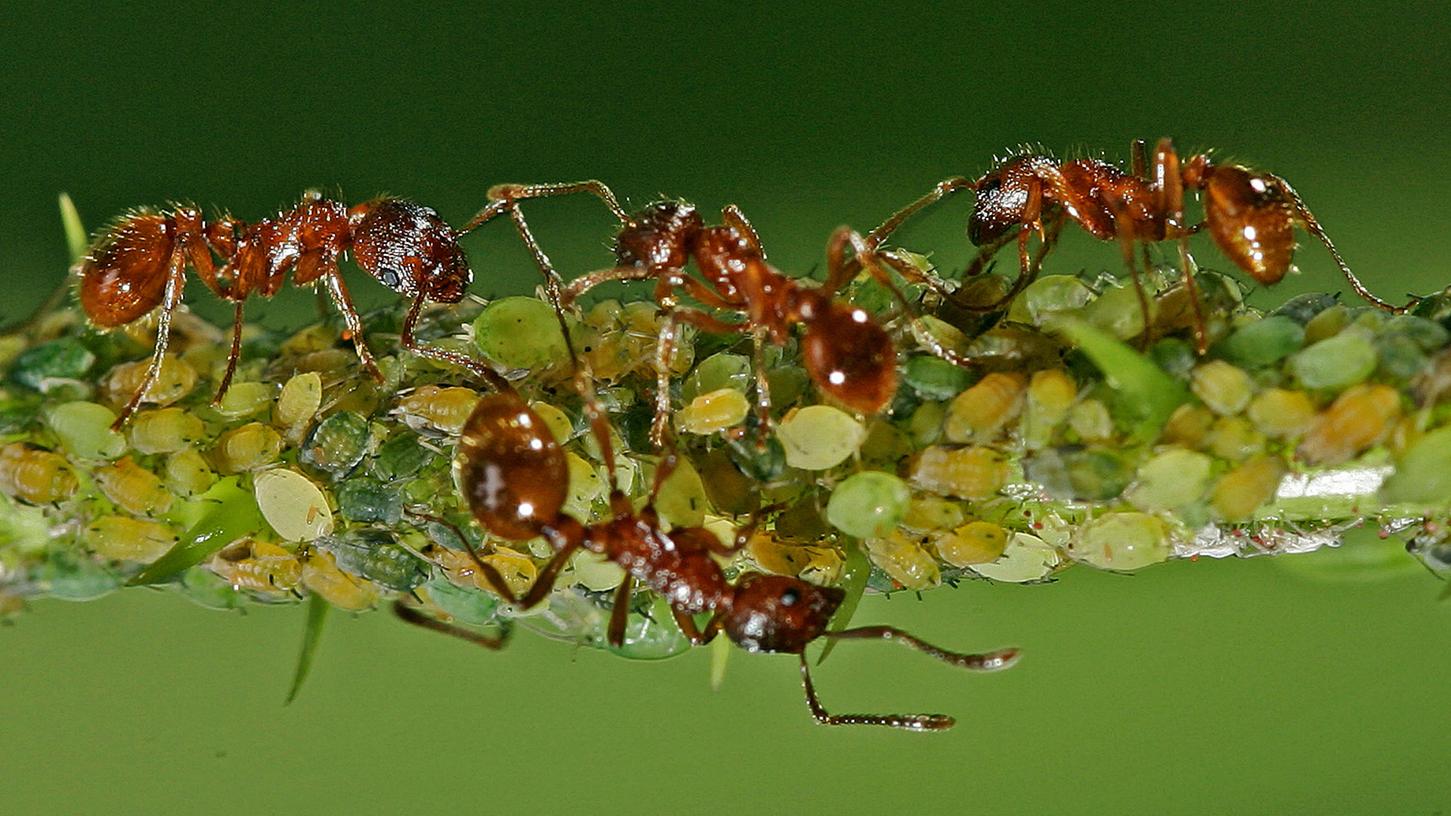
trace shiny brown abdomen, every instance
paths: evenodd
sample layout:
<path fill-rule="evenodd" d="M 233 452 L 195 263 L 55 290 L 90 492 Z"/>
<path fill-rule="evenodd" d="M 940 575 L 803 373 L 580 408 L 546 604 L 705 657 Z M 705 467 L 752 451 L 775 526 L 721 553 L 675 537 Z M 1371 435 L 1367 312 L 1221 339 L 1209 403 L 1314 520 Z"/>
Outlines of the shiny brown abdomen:
<path fill-rule="evenodd" d="M 82 307 L 93 324 L 101 328 L 113 328 L 127 324 L 146 315 L 162 303 L 168 274 L 168 262 L 176 246 L 175 231 L 166 216 L 158 214 L 140 214 L 129 218 L 117 226 L 106 241 L 83 260 L 80 270 L 79 299 Z"/>
<path fill-rule="evenodd" d="M 1214 169 L 1206 181 L 1205 210 L 1207 228 L 1222 252 L 1247 273 L 1263 284 L 1269 285 L 1280 281 L 1290 269 L 1295 245 L 1294 233 L 1295 213 L 1292 198 L 1277 177 L 1259 174 L 1238 166 L 1222 166 Z"/>

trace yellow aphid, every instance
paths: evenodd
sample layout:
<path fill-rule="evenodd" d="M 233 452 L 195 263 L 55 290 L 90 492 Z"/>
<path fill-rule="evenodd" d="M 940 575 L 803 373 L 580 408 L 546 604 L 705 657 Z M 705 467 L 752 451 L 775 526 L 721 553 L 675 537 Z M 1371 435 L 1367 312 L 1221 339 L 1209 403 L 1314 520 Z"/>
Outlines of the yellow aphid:
<path fill-rule="evenodd" d="M 233 474 L 265 467 L 278 459 L 282 445 L 281 437 L 274 429 L 261 423 L 253 422 L 226 432 L 219 437 L 211 452 L 211 461 L 221 474 Z"/>
<path fill-rule="evenodd" d="M 1114 435 L 1114 427 L 1111 415 L 1106 405 L 1098 399 L 1090 398 L 1079 402 L 1070 409 L 1068 416 L 1068 425 L 1081 441 L 1087 443 L 1106 441 Z"/>
<path fill-rule="evenodd" d="M 348 371 L 356 362 L 356 356 L 353 351 L 334 347 L 328 347 L 300 355 L 293 362 L 293 366 L 297 372 L 315 372 L 325 376 L 335 374 L 346 377 Z"/>
<path fill-rule="evenodd" d="M 1270 388 L 1257 395 L 1248 406 L 1246 414 L 1259 430 L 1271 438 L 1282 439 L 1292 438 L 1306 431 L 1315 420 L 1316 409 L 1309 396 L 1303 392 L 1277 388 Z"/>
<path fill-rule="evenodd" d="M 273 410 L 273 423 L 283 428 L 288 429 L 303 427 L 315 417 L 321 405 L 323 388 L 320 374 L 316 372 L 303 372 L 294 375 L 284 384 Z"/>
<path fill-rule="evenodd" d="M 539 401 L 530 402 L 530 407 L 543 421 L 546 427 L 558 443 L 562 445 L 568 442 L 573 436 L 573 426 L 567 414 L 562 410 L 550 404 Z"/>
<path fill-rule="evenodd" d="M 919 496 L 912 499 L 902 522 L 902 526 L 921 531 L 949 530 L 961 525 L 966 521 L 966 511 L 960 502 L 929 496 Z"/>
<path fill-rule="evenodd" d="M 1265 449 L 1266 438 L 1249 419 L 1239 416 L 1219 417 L 1211 428 L 1205 440 L 1208 451 L 1221 458 L 1234 462 L 1240 461 Z"/>
<path fill-rule="evenodd" d="M 196 449 L 188 447 L 168 456 L 164 468 L 164 480 L 168 489 L 181 496 L 192 496 L 205 492 L 215 483 L 218 477 L 208 464 L 205 459 Z"/>
<path fill-rule="evenodd" d="M 949 405 L 944 424 L 944 432 L 947 439 L 953 442 L 987 441 L 992 438 L 1021 411 L 1027 383 L 1023 375 L 1013 372 L 993 372 L 953 399 Z"/>
<path fill-rule="evenodd" d="M 1007 457 L 999 451 L 984 447 L 951 448 L 940 446 L 926 448 L 913 459 L 908 477 L 916 487 L 941 495 L 980 500 L 992 497 L 1006 484 L 1010 475 L 1010 467 Z"/>
<path fill-rule="evenodd" d="M 321 324 L 314 324 L 297 332 L 283 341 L 279 349 L 280 353 L 284 356 L 296 356 L 324 350 L 332 350 L 336 345 L 338 336 L 334 328 Z"/>
<path fill-rule="evenodd" d="M 1255 511 L 1272 500 L 1284 474 L 1284 466 L 1277 458 L 1266 455 L 1261 455 L 1247 460 L 1223 476 L 1213 490 L 1210 503 L 1222 520 L 1233 522 L 1246 521 L 1252 518 Z"/>
<path fill-rule="evenodd" d="M 921 544 L 920 539 L 911 537 L 900 531 L 895 531 L 885 538 L 867 539 L 865 543 L 869 559 L 898 584 L 907 589 L 925 589 L 941 582 L 940 570 L 935 560 Z"/>
<path fill-rule="evenodd" d="M 214 410 L 225 418 L 234 420 L 252 416 L 270 408 L 272 404 L 274 389 L 272 385 L 260 382 L 245 381 L 232 383 L 220 403 L 214 406 Z"/>
<path fill-rule="evenodd" d="M 757 531 L 747 543 L 746 551 L 750 558 L 761 570 L 773 574 L 800 578 L 819 585 L 832 585 L 839 579 L 844 562 L 841 552 L 834 547 L 785 543 L 766 531 Z"/>
<path fill-rule="evenodd" d="M 144 454 L 173 453 L 189 446 L 202 437 L 204 433 L 202 420 L 184 409 L 176 407 L 167 407 L 140 411 L 134 415 L 127 429 L 132 447 Z"/>
<path fill-rule="evenodd" d="M 176 542 L 176 536 L 170 527 L 158 522 L 112 515 L 98 517 L 86 527 L 82 536 L 87 548 L 101 557 L 113 560 L 143 563 L 150 563 L 168 551 Z"/>
<path fill-rule="evenodd" d="M 834 407 L 823 405 L 813 405 L 798 409 L 794 409 L 783 418 L 777 429 L 777 437 L 782 446 L 787 465 L 808 470 L 824 470 L 838 465 L 859 449 L 866 437 L 866 430 L 856 418 Z"/>
<path fill-rule="evenodd" d="M 1254 392 L 1254 382 L 1247 372 L 1224 360 L 1212 360 L 1199 366 L 1192 372 L 1190 386 L 1194 394 L 1208 407 L 1217 414 L 1224 416 L 1237 414 L 1247 406 Z"/>
<path fill-rule="evenodd" d="M 273 543 L 248 539 L 242 539 L 227 546 L 213 556 L 207 567 L 228 582 L 235 590 L 278 595 L 284 594 L 294 589 L 302 580 L 303 564 L 295 554 Z"/>
<path fill-rule="evenodd" d="M 1400 396 L 1394 388 L 1378 384 L 1362 384 L 1353 387 L 1341 394 L 1317 419 L 1298 447 L 1298 456 L 1309 465 L 1333 465 L 1347 461 L 1378 443 L 1393 429 L 1401 414 Z"/>
<path fill-rule="evenodd" d="M 377 586 L 361 578 L 350 576 L 339 569 L 333 556 L 328 552 L 315 550 L 310 552 L 301 568 L 301 582 L 309 590 L 329 602 L 332 606 L 349 611 L 360 611 L 372 607 L 380 598 L 381 592 Z"/>
<path fill-rule="evenodd" d="M 697 396 L 675 414 L 675 424 L 681 432 L 701 435 L 716 433 L 739 424 L 744 420 L 750 409 L 750 404 L 745 395 L 736 389 L 728 387 Z"/>
<path fill-rule="evenodd" d="M 528 555 L 506 547 L 497 547 L 493 552 L 480 556 L 482 561 L 497 571 L 510 591 L 517 597 L 523 596 L 533 584 L 538 575 L 538 567 Z M 475 584 L 486 591 L 494 592 L 494 588 L 490 582 L 481 575 L 476 575 Z"/>
<path fill-rule="evenodd" d="M 267 522 L 285 541 L 310 541 L 333 532 L 334 519 L 326 497 L 310 479 L 294 470 L 287 468 L 278 468 L 258 473 L 254 480 L 254 492 L 258 507 Z"/>
<path fill-rule="evenodd" d="M 613 561 L 599 554 L 586 550 L 580 550 L 571 559 L 567 576 L 568 584 L 577 585 L 594 592 L 602 592 L 617 588 L 625 578 L 626 574 L 623 568 Z"/>
<path fill-rule="evenodd" d="M 1000 525 L 984 521 L 974 521 L 943 534 L 933 536 L 932 542 L 941 558 L 952 566 L 962 567 L 993 562 L 1003 555 L 1009 538 L 1009 532 Z"/>
<path fill-rule="evenodd" d="M 1029 383 L 1023 423 L 1024 442 L 1031 449 L 1041 448 L 1051 443 L 1054 431 L 1066 418 L 1077 396 L 1077 386 L 1063 369 L 1048 369 L 1034 373 Z"/>
<path fill-rule="evenodd" d="M 74 494 L 78 486 L 78 480 L 65 459 L 57 454 L 33 448 L 17 441 L 0 448 L 0 492 L 32 504 L 46 504 L 63 500 Z"/>
<path fill-rule="evenodd" d="M 444 387 L 425 385 L 399 399 L 399 411 L 406 419 L 413 418 L 430 427 L 451 435 L 458 434 L 481 396 L 476 391 L 462 387 Z"/>
<path fill-rule="evenodd" d="M 108 465 L 97 468 L 93 475 L 101 492 L 121 509 L 135 515 L 162 515 L 170 509 L 174 497 L 164 486 L 161 479 L 151 472 L 139 466 L 128 456 Z"/>
<path fill-rule="evenodd" d="M 142 396 L 142 402 L 163 406 L 176 402 L 190 393 L 196 385 L 198 375 L 194 367 L 176 355 L 168 353 L 163 358 L 158 377 Z M 104 382 L 103 388 L 112 404 L 124 404 L 141 384 L 151 361 L 143 360 L 118 365 L 111 369 Z"/>

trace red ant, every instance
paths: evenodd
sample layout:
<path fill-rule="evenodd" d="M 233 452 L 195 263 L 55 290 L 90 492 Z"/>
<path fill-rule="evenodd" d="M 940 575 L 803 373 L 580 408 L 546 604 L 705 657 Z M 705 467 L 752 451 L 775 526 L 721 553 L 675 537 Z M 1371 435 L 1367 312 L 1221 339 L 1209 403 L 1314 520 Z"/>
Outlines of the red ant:
<path fill-rule="evenodd" d="M 1401 313 L 1415 304 L 1397 307 L 1373 295 L 1353 273 L 1296 191 L 1282 177 L 1233 164 L 1218 164 L 1203 152 L 1182 161 L 1168 137 L 1158 141 L 1150 164 L 1144 140 L 1133 141 L 1131 173 L 1099 159 L 1057 160 L 1036 149 L 1024 149 L 975 180 L 957 177 L 941 181 L 932 191 L 897 212 L 866 236 L 867 247 L 897 269 L 901 264 L 878 247 L 914 214 L 961 190 L 973 190 L 977 196 L 968 228 L 969 241 L 982 248 L 966 274 L 975 275 L 1009 242 L 1018 244 L 1019 275 L 1007 295 L 989 309 L 1010 301 L 1035 278 L 1042 258 L 1053 247 L 1066 220 L 1071 220 L 1097 239 L 1119 241 L 1148 326 L 1149 305 L 1133 252 L 1134 243 L 1144 243 L 1145 265 L 1149 265 L 1147 243 L 1177 240 L 1184 284 L 1194 306 L 1196 346 L 1202 354 L 1207 343 L 1204 314 L 1194 281 L 1188 238 L 1206 227 L 1221 251 L 1247 274 L 1266 286 L 1279 282 L 1290 269 L 1295 247 L 1294 226 L 1300 226 L 1319 239 L 1356 293 L 1380 309 Z M 1184 214 L 1185 189 L 1203 193 L 1205 220 L 1190 226 Z M 1030 235 L 1037 233 L 1043 246 L 1031 262 L 1028 253 Z"/>
<path fill-rule="evenodd" d="M 950 728 L 956 722 L 947 715 L 834 715 L 827 712 L 816 695 L 805 655 L 806 645 L 819 638 L 891 640 L 902 643 L 951 664 L 979 672 L 1005 668 L 1017 660 L 1016 648 L 974 655 L 947 652 L 893 627 L 875 626 L 827 632 L 826 626 L 845 596 L 841 589 L 820 587 L 795 578 L 750 574 L 730 583 L 714 556 L 732 556 L 746 543 L 757 521 L 753 516 L 729 547 L 703 526 L 664 530 L 653 505 L 661 486 L 677 464 L 676 452 L 669 450 L 658 464 L 648 502 L 637 512 L 618 486 L 607 418 L 576 363 L 576 382 L 584 399 L 591 428 L 609 472 L 611 519 L 588 526 L 561 511 L 568 494 L 568 470 L 563 450 L 542 419 L 510 388 L 483 396 L 462 428 L 456 469 L 465 498 L 477 522 L 492 535 L 515 542 L 545 536 L 556 552 L 521 599 L 495 568 L 482 559 L 460 530 L 455 532 L 490 585 L 509 602 L 524 610 L 544 601 L 570 557 L 582 548 L 608 557 L 628 572 L 614 597 L 606 638 L 615 646 L 623 645 L 630 597 L 636 580 L 668 601 L 680 630 L 695 645 L 707 644 L 720 632 L 749 652 L 797 653 L 807 702 L 817 722 L 829 725 L 881 725 L 920 731 Z M 505 638 L 484 636 L 434 619 L 399 600 L 393 609 L 403 620 L 495 649 L 503 647 Z M 696 626 L 695 614 L 711 615 L 703 627 Z"/>
<path fill-rule="evenodd" d="M 341 316 L 363 367 L 380 382 L 383 378 L 364 340 L 362 321 L 352 303 L 338 267 L 339 258 L 350 250 L 359 266 L 386 287 L 413 298 L 401 331 L 402 346 L 418 355 L 465 367 L 496 385 L 504 380 L 491 368 L 467 356 L 420 344 L 412 334 L 425 302 L 456 303 L 462 299 L 473 274 L 454 231 L 431 209 L 407 200 L 381 198 L 349 208 L 312 191 L 291 210 L 249 225 L 227 215 L 209 221 L 193 206 L 176 206 L 166 211 L 139 210 L 123 217 L 101 235 L 78 267 L 80 304 L 93 325 L 114 329 L 140 319 L 160 307 L 153 355 L 145 376 L 112 426 L 122 428 L 157 378 L 168 343 L 172 315 L 181 302 L 188 265 L 214 294 L 235 305 L 231 350 L 214 402 L 224 397 L 239 361 L 244 302 L 253 294 L 269 299 L 281 289 L 289 271 L 294 285 L 303 286 L 322 281 Z"/>
<path fill-rule="evenodd" d="M 841 226 L 827 244 L 828 278 L 821 287 L 806 287 L 771 266 L 755 229 L 736 205 L 723 207 L 721 226 L 706 226 L 696 207 L 683 201 L 659 201 L 630 216 L 604 184 L 594 180 L 575 183 L 527 185 L 501 184 L 489 189 L 490 204 L 466 225 L 465 234 L 507 211 L 545 276 L 547 293 L 557 308 L 567 307 L 595 286 L 612 281 L 655 280 L 654 298 L 664 315 L 654 362 L 657 372 L 656 415 L 650 437 L 657 447 L 663 444 L 670 407 L 669 365 L 677 335 L 676 322 L 690 323 L 710 333 L 751 333 L 754 343 L 758 410 L 762 440 L 769 421 L 770 400 L 763 355 L 764 340 L 786 344 L 793 324 L 803 326 L 802 356 L 807 372 L 819 389 L 838 402 L 860 413 L 876 414 L 885 408 L 896 388 L 896 353 L 889 336 L 865 310 L 844 304 L 834 297 L 862 267 L 887 286 L 910 317 L 916 338 L 941 356 L 963 365 L 968 363 L 919 327 L 910 306 L 858 233 Z M 616 267 L 586 274 L 565 286 L 534 238 L 518 204 L 523 200 L 583 192 L 600 198 L 622 225 L 615 238 Z M 681 290 L 704 306 L 743 313 L 745 321 L 731 324 L 701 310 L 680 306 L 677 295 Z M 686 275 L 685 266 L 693 259 L 705 281 Z"/>

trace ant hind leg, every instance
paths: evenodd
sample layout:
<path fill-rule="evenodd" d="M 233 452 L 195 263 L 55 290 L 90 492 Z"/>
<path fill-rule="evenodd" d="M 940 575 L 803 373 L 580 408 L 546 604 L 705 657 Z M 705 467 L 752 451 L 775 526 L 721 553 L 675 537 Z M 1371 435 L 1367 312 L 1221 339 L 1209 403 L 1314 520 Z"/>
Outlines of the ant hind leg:
<path fill-rule="evenodd" d="M 112 430 L 120 431 L 137 409 L 142 399 L 158 380 L 168 345 L 172 318 L 176 309 L 180 304 L 184 287 L 185 255 L 181 250 L 174 250 L 168 262 L 167 279 L 158 315 L 155 344 L 152 357 L 142 380 L 111 426 Z"/>
<path fill-rule="evenodd" d="M 832 714 L 827 711 L 817 696 L 805 655 L 803 651 L 799 654 L 801 678 L 807 704 L 815 720 L 821 725 L 866 725 L 890 727 L 913 731 L 931 731 L 948 729 L 955 725 L 955 719 L 950 716 L 941 714 Z"/>
<path fill-rule="evenodd" d="M 502 627 L 499 635 L 493 636 L 463 628 L 437 619 L 426 614 L 417 608 L 400 599 L 393 602 L 392 610 L 398 618 L 411 625 L 459 638 L 493 651 L 501 650 L 508 642 L 511 632 L 509 626 Z"/>

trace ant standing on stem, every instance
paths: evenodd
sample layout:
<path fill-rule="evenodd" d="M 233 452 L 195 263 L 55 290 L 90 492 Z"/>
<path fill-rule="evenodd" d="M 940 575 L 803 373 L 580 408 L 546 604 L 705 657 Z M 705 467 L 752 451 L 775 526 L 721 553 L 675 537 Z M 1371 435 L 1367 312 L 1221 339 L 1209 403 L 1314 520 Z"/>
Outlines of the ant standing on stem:
<path fill-rule="evenodd" d="M 750 573 L 731 584 L 715 556 L 731 556 L 743 547 L 758 520 L 754 515 L 729 547 L 702 526 L 664 530 L 653 505 L 662 484 L 676 466 L 677 453 L 667 449 L 657 467 L 648 502 L 637 512 L 617 482 L 607 417 L 571 349 L 576 383 L 609 476 L 611 518 L 588 526 L 561 511 L 568 494 L 568 470 L 564 452 L 543 421 L 511 387 L 483 396 L 462 428 L 456 467 L 463 493 L 477 522 L 492 535 L 515 542 L 545 536 L 556 552 L 521 599 L 512 592 L 502 575 L 482 558 L 461 531 L 455 531 L 488 583 L 510 603 L 524 610 L 544 601 L 570 557 L 582 548 L 606 556 L 628 573 L 614 596 L 607 636 L 612 645 L 622 645 L 635 580 L 668 601 L 681 632 L 695 645 L 706 644 L 721 632 L 746 651 L 797 653 L 807 702 L 817 722 L 829 725 L 880 725 L 919 731 L 946 729 L 956 721 L 940 714 L 834 715 L 827 712 L 816 695 L 805 655 L 807 644 L 821 637 L 897 641 L 950 664 L 978 672 L 1006 668 L 1017 660 L 1016 648 L 971 655 L 944 651 L 893 627 L 871 626 L 832 632 L 825 628 L 845 595 L 841 589 L 816 586 L 795 578 Z M 405 621 L 497 649 L 505 639 L 488 637 L 433 619 L 400 600 L 393 609 Z M 711 615 L 702 628 L 697 626 L 694 615 Z"/>
<path fill-rule="evenodd" d="M 868 249 L 881 255 L 880 246 L 914 214 L 961 190 L 973 190 L 977 196 L 967 232 L 971 243 L 982 248 L 966 273 L 975 276 L 1007 244 L 1017 242 L 1020 274 L 1007 295 L 989 309 L 1010 301 L 1036 277 L 1039 262 L 1056 242 L 1066 220 L 1074 222 L 1098 240 L 1118 240 L 1137 293 L 1148 331 L 1149 304 L 1132 249 L 1137 242 L 1145 245 L 1145 266 L 1149 243 L 1177 240 L 1184 285 L 1193 303 L 1196 346 L 1201 354 L 1207 349 L 1205 318 L 1193 277 L 1194 267 L 1187 239 L 1206 227 L 1221 252 L 1255 280 L 1267 286 L 1277 283 L 1290 271 L 1295 246 L 1294 227 L 1299 226 L 1319 239 L 1353 289 L 1370 304 L 1400 314 L 1416 304 L 1397 307 L 1373 295 L 1353 273 L 1299 195 L 1284 178 L 1238 165 L 1216 163 L 1203 152 L 1182 161 L 1168 137 L 1159 139 L 1150 162 L 1143 139 L 1132 144 L 1133 165 L 1130 173 L 1099 159 L 1056 160 L 1040 150 L 1027 149 L 1003 161 L 978 179 L 952 178 L 939 183 L 932 191 L 892 215 L 865 238 Z M 1185 190 L 1201 192 L 1206 217 L 1201 224 L 1188 224 L 1184 210 Z M 1034 260 L 1029 260 L 1029 239 L 1036 232 L 1043 246 Z"/>
<path fill-rule="evenodd" d="M 769 426 L 770 399 L 763 355 L 764 342 L 787 343 L 792 325 L 802 325 L 802 357 L 809 376 L 820 390 L 839 403 L 864 414 L 878 414 L 889 402 L 896 388 L 896 353 L 889 336 L 867 312 L 834 299 L 859 268 L 866 268 L 890 290 L 909 317 L 917 339 L 941 356 L 966 367 L 969 363 L 919 327 L 915 312 L 858 233 L 842 226 L 833 234 L 827 248 L 828 278 L 820 287 L 806 287 L 770 266 L 756 230 L 736 205 L 723 207 L 721 226 L 706 226 L 694 205 L 680 201 L 659 201 L 630 216 L 604 184 L 594 180 L 575 183 L 495 186 L 489 190 L 490 203 L 463 228 L 464 234 L 507 212 L 545 276 L 546 291 L 557 309 L 566 308 L 591 289 L 606 282 L 655 280 L 654 298 L 664 315 L 654 362 L 657 373 L 656 412 L 650 438 L 658 448 L 664 444 L 670 406 L 669 363 L 674 350 L 677 322 L 691 323 L 708 332 L 752 334 L 761 440 Z M 598 196 L 622 224 L 615 238 L 616 267 L 587 274 L 565 285 L 540 248 L 521 212 L 519 201 L 583 192 Z M 740 323 L 725 322 L 704 311 L 679 305 L 680 291 L 707 307 L 738 312 L 746 318 Z M 684 268 L 692 259 L 705 281 L 687 275 Z"/>
<path fill-rule="evenodd" d="M 506 381 L 489 366 L 470 357 L 419 343 L 412 334 L 425 302 L 456 303 L 463 298 L 473 273 L 452 229 L 434 210 L 410 201 L 385 197 L 350 207 L 310 191 L 293 209 L 250 225 L 226 215 L 207 221 L 195 207 L 179 205 L 165 211 L 139 210 L 123 217 L 101 234 L 77 267 L 80 304 L 93 325 L 106 330 L 126 325 L 159 309 L 154 351 L 146 374 L 112 426 L 118 430 L 124 425 L 158 377 L 168 342 L 172 315 L 181 302 L 188 265 L 212 292 L 235 306 L 230 354 L 214 402 L 224 397 L 239 361 L 244 303 L 253 294 L 269 299 L 281 289 L 290 271 L 294 285 L 305 286 L 321 281 L 345 322 L 345 337 L 352 340 L 361 364 L 377 380 L 383 379 L 365 342 L 362 322 L 352 303 L 338 267 L 339 259 L 350 250 L 359 266 L 383 285 L 413 299 L 401 331 L 401 346 L 421 356 L 466 368 L 497 387 Z"/>

